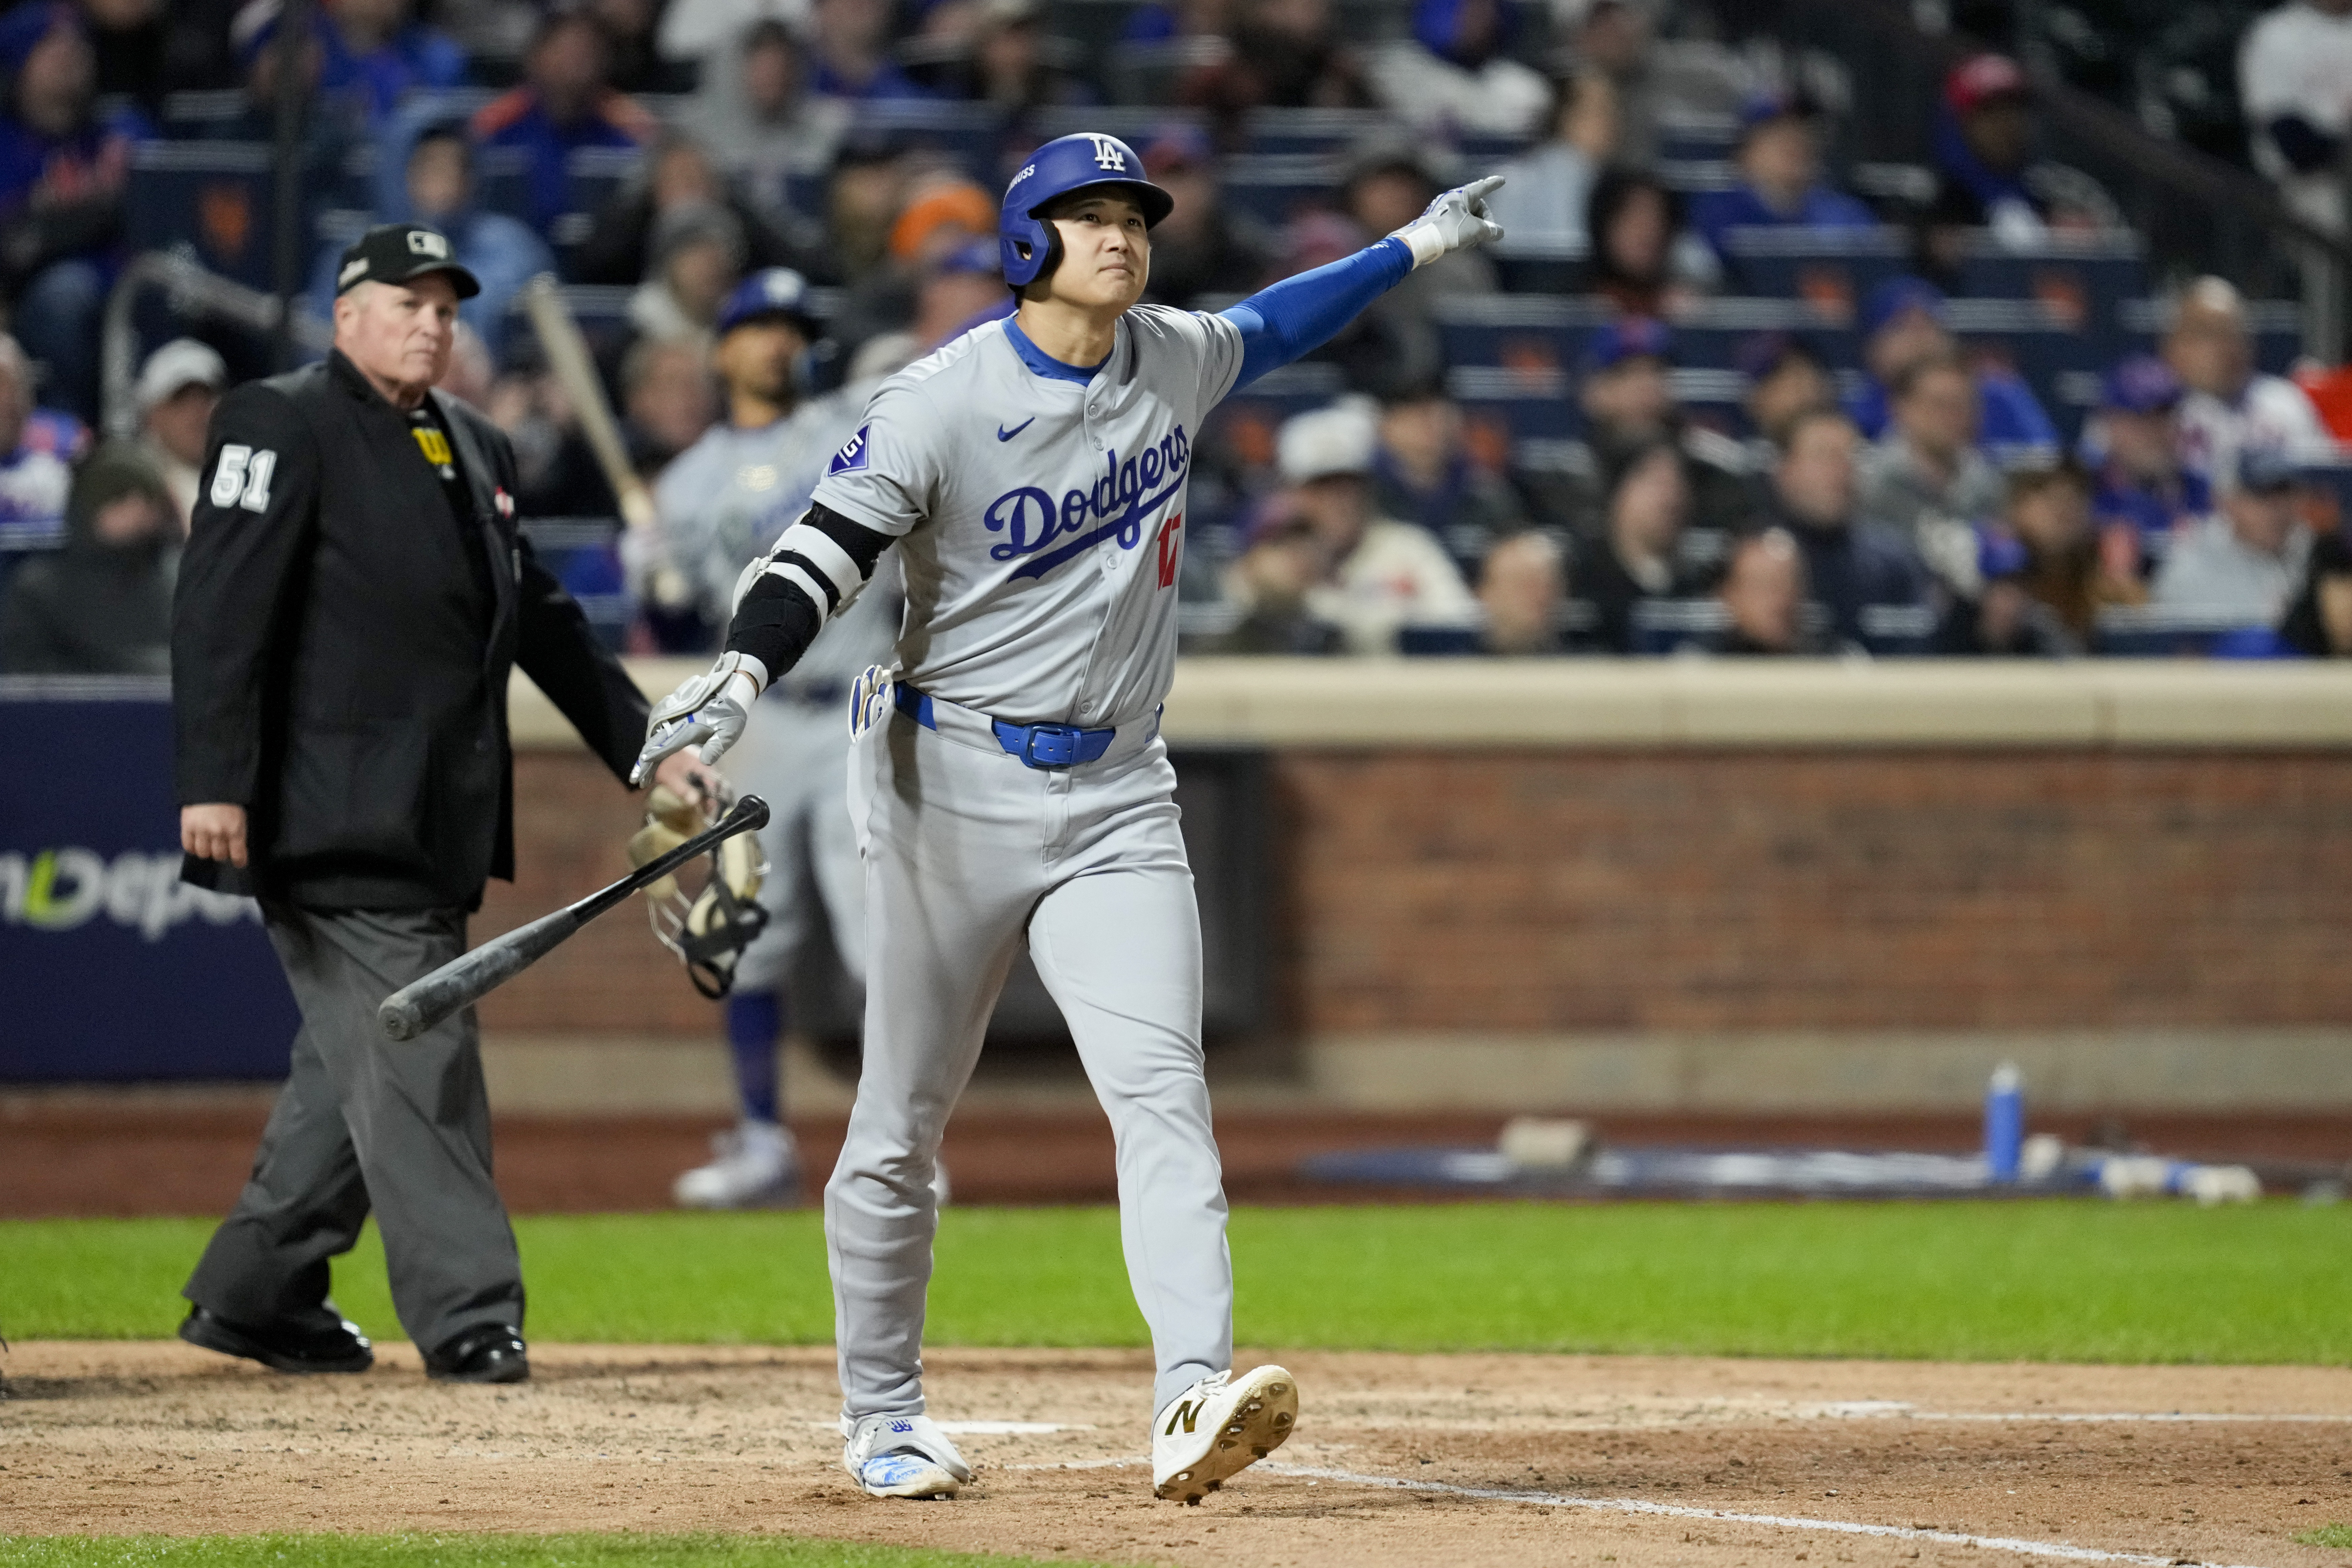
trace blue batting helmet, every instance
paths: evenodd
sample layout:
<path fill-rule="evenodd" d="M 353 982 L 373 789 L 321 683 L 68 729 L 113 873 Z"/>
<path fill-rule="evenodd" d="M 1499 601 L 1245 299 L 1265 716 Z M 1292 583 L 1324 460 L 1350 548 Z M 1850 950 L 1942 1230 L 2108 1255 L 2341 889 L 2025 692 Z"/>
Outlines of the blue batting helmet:
<path fill-rule="evenodd" d="M 1157 225 L 1173 208 L 1174 197 L 1148 179 L 1142 160 L 1124 141 L 1105 133 L 1078 133 L 1059 138 L 1038 148 L 1005 189 L 1000 219 L 1000 245 L 1006 281 L 1018 289 L 1046 271 L 1058 257 L 1056 235 L 1037 214 L 1054 200 L 1083 188 L 1106 184 L 1122 186 L 1142 207 L 1147 226 Z"/>

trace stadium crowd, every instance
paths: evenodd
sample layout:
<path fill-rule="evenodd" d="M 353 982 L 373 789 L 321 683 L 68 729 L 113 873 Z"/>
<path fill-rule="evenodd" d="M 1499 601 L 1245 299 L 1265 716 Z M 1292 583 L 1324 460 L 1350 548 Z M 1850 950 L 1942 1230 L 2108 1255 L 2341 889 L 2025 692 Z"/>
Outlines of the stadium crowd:
<path fill-rule="evenodd" d="M 281 30 L 278 0 L 28 0 L 0 16 L 0 279 L 12 334 L 0 348 L 0 672 L 161 671 L 175 547 L 193 503 L 208 411 L 230 381 L 268 368 L 258 337 L 150 300 L 134 318 L 148 352 L 123 411 L 101 409 L 100 332 L 107 293 L 163 210 L 189 215 L 176 247 L 267 285 L 268 171 L 240 152 L 272 141 L 282 71 L 310 85 L 302 143 L 311 315 L 329 310 L 341 247 L 370 220 L 434 223 L 478 278 L 448 384 L 513 437 L 542 548 L 615 639 L 638 651 L 705 649 L 723 617 L 653 531 L 608 540 L 619 504 L 519 304 L 533 276 L 560 276 L 596 348 L 635 468 L 650 482 L 732 412 L 714 367 L 720 308 L 747 276 L 788 268 L 811 285 L 790 388 L 763 409 L 861 389 L 1012 305 L 997 268 L 997 195 L 1032 146 L 1071 129 L 1119 131 L 1176 201 L 1152 238 L 1151 298 L 1210 309 L 1398 228 L 1444 186 L 1495 170 L 1506 245 L 1423 268 L 1309 361 L 1255 385 L 1199 435 L 1182 582 L 1187 647 L 1224 652 L 2069 654 L 2138 650 L 2320 657 L 2352 653 L 2352 554 L 2336 528 L 2340 399 L 2311 396 L 2261 339 L 2261 310 L 2221 278 L 2149 278 L 2116 202 L 2088 175 L 2044 155 L 2032 81 L 2003 55 L 1964 58 L 1930 105 L 1934 165 L 1864 194 L 1832 163 L 1836 114 L 1789 57 L 1724 43 L 1703 5 L 1658 0 L 1410 0 L 1346 10 L 1333 0 L 1150 0 L 1092 7 L 1113 31 L 1081 40 L 1048 0 L 320 1 L 303 39 Z M 2301 107 L 2280 87 L 2252 155 L 2302 190 L 2343 142 L 2342 103 Z M 2279 15 L 2334 39 L 2352 5 L 2297 0 Z M 2122 263 L 2117 299 L 2065 269 L 2081 258 Z M 1987 299 L 2001 257 L 2050 265 Z M 2250 72 L 2280 51 L 2269 22 L 2247 41 Z M 2034 354 L 2054 321 L 2072 336 L 2058 362 Z"/>

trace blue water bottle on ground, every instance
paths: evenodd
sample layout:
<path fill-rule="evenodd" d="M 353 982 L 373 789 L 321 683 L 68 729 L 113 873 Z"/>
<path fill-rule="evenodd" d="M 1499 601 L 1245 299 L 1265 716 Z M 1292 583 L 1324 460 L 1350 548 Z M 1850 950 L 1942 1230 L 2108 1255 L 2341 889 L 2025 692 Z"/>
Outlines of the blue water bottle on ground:
<path fill-rule="evenodd" d="M 1985 1100 L 1984 1118 L 1984 1152 L 1991 1182 L 2001 1184 L 2013 1184 L 2018 1180 L 2024 1124 L 2021 1072 L 2014 1063 L 2003 1062 L 1992 1074 Z"/>

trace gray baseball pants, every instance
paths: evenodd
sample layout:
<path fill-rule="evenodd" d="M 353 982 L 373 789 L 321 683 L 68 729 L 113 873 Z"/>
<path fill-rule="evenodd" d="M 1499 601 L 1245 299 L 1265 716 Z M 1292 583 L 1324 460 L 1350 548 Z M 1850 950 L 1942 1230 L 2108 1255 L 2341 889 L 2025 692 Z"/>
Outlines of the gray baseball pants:
<path fill-rule="evenodd" d="M 849 796 L 866 859 L 869 964 L 863 1069 L 843 1152 L 825 1192 L 826 1235 L 835 1289 L 839 1368 L 847 1417 L 923 1413 L 920 1349 L 937 1215 L 930 1181 L 942 1130 L 976 1063 L 1000 989 L 1023 942 L 1060 1008 L 1114 1132 L 1123 1245 L 1132 1291 L 1150 1331 L 1157 1363 L 1153 1411 L 1231 1363 L 1232 1289 L 1224 1196 L 1202 1067 L 1201 945 L 1195 893 L 1172 796 L 1175 780 L 1152 718 L 1122 729 L 1100 761 L 1061 771 L 1034 770 L 1003 751 L 979 715 L 939 702 L 935 731 L 893 711 L 853 746 Z"/>
<path fill-rule="evenodd" d="M 325 1319 L 331 1258 L 351 1250 L 372 1207 L 383 1237 L 394 1303 L 410 1340 L 429 1352 L 474 1326 L 523 1323 L 524 1292 L 515 1238 L 491 1174 L 491 1131 L 472 1007 L 406 1043 L 388 1040 L 375 1019 L 383 997 L 464 952 L 467 915 L 459 910 L 322 911 L 267 904 L 264 919 L 302 1017 L 289 1068 L 237 1205 L 214 1235 L 182 1294 L 232 1322 L 259 1328 Z"/>

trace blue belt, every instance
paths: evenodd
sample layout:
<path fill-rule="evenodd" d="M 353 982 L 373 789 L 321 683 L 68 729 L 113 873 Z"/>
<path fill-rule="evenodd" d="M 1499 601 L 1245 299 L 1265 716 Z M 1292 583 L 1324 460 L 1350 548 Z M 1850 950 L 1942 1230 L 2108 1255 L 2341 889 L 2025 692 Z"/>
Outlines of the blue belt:
<path fill-rule="evenodd" d="M 1033 769 L 1055 771 L 1095 761 L 1105 755 L 1117 733 L 1116 728 L 1088 730 L 1068 725 L 1050 723 L 1022 725 L 991 720 L 992 730 L 1003 749 Z M 898 711 L 923 727 L 937 731 L 932 698 L 901 682 L 894 688 L 894 702 Z"/>

